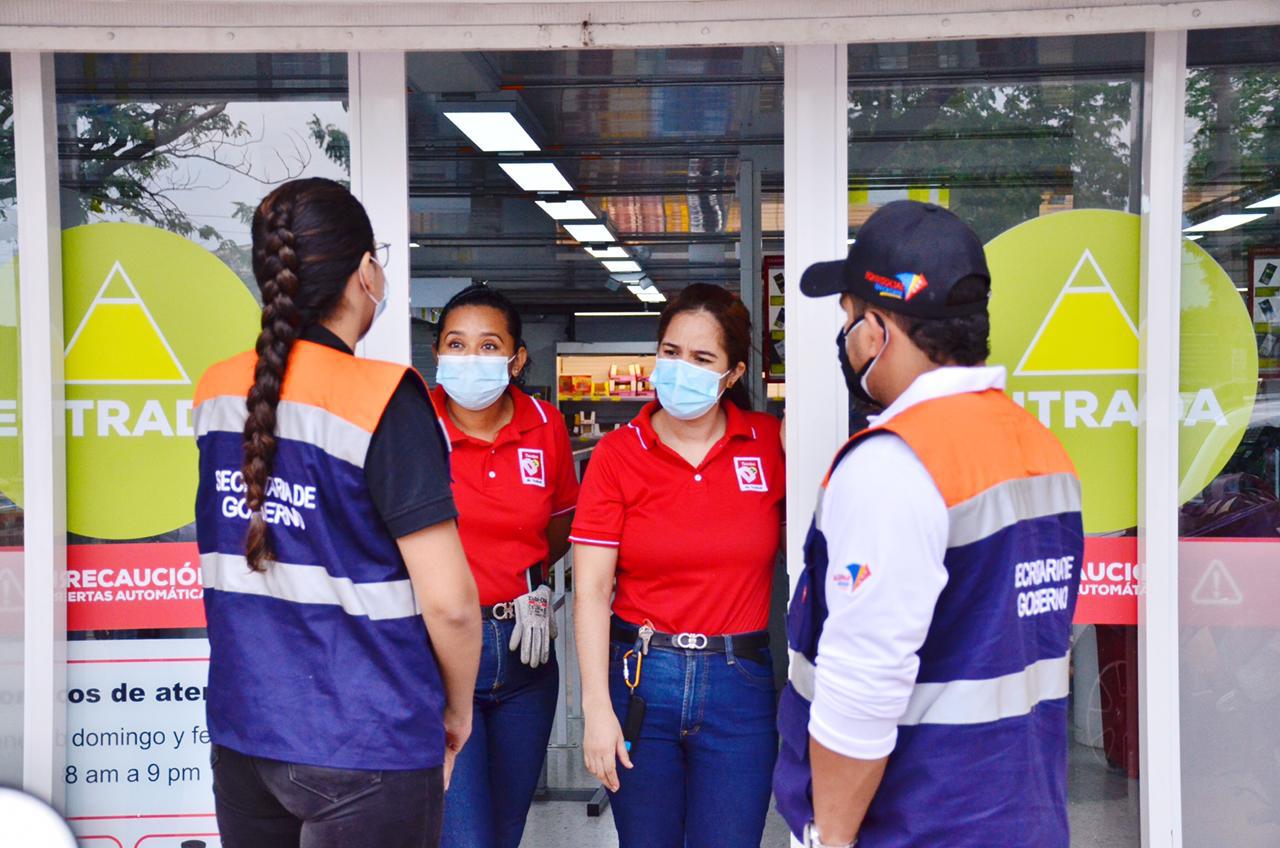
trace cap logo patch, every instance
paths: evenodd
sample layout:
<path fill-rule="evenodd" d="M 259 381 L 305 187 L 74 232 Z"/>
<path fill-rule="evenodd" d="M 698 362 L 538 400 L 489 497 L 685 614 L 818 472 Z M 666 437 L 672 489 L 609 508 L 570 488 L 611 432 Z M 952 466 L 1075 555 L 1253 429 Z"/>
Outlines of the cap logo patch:
<path fill-rule="evenodd" d="M 895 276 L 903 284 L 905 291 L 905 300 L 909 301 L 915 296 L 925 289 L 928 285 L 925 275 L 912 273 L 903 273 Z"/>
<path fill-rule="evenodd" d="M 865 279 L 872 284 L 877 294 L 882 297 L 900 300 L 909 301 L 929 286 L 923 274 L 908 273 L 897 274 L 895 278 L 886 277 L 867 270 L 864 275 Z"/>

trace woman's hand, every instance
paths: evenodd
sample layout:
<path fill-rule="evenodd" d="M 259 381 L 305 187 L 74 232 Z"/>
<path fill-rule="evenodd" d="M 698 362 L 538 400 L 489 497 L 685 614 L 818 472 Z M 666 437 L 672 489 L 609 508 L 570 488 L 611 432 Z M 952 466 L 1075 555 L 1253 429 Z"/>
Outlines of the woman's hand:
<path fill-rule="evenodd" d="M 588 772 L 597 778 L 610 792 L 617 792 L 620 786 L 617 771 L 618 761 L 629 770 L 632 766 L 621 726 L 610 704 L 602 704 L 592 709 L 584 708 L 585 720 L 583 747 L 584 764 Z"/>
<path fill-rule="evenodd" d="M 444 790 L 448 789 L 457 757 L 468 740 L 472 729 L 472 714 L 469 709 L 464 716 L 446 707 L 444 717 L 445 743 L 443 775 L 444 779 Z"/>

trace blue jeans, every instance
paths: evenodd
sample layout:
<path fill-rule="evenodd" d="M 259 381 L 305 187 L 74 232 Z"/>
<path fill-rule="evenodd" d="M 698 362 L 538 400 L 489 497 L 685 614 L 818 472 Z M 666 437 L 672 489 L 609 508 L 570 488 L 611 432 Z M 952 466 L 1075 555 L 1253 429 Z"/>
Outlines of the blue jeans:
<path fill-rule="evenodd" d="M 509 651 L 508 646 L 514 625 L 513 621 L 483 621 L 483 645 L 475 694 L 472 734 L 457 759 L 445 800 L 442 846 L 449 848 L 518 848 L 529 809 L 544 762 L 558 696 L 558 667 L 553 649 L 549 663 L 534 670 L 520 662 L 518 654 Z"/>
<path fill-rule="evenodd" d="M 645 658 L 637 694 L 646 702 L 645 719 L 631 755 L 634 769 L 618 768 L 620 788 L 610 799 L 621 848 L 760 848 L 771 793 L 771 777 L 777 753 L 775 720 L 776 700 L 771 657 L 765 649 L 760 661 L 739 656 L 653 647 Z M 625 725 L 630 692 L 622 680 L 622 657 L 633 645 L 614 642 L 610 650 L 610 693 L 617 719 Z"/>

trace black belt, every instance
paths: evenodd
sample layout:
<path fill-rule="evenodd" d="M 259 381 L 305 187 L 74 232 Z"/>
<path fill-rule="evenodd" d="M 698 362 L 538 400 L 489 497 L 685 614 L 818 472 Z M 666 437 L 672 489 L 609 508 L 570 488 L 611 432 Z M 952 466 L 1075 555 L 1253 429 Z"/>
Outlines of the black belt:
<path fill-rule="evenodd" d="M 649 641 L 649 646 L 712 653 L 727 653 L 731 646 L 733 654 L 761 663 L 765 661 L 764 649 L 770 645 L 770 635 L 766 630 L 739 634 L 711 636 L 698 633 L 687 633 L 671 634 L 655 632 Z M 639 639 L 637 627 L 614 620 L 611 624 L 611 640 L 630 645 Z"/>
<path fill-rule="evenodd" d="M 482 619 L 502 621 L 514 618 L 514 608 L 515 600 L 492 605 L 481 606 Z M 544 578 L 542 563 L 529 566 L 525 571 L 526 582 L 531 592 L 546 582 Z"/>

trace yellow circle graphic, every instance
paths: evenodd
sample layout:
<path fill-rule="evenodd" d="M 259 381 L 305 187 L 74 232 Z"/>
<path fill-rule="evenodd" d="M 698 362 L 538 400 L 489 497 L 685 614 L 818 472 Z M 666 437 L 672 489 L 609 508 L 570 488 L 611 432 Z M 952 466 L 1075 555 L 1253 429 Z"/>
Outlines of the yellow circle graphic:
<path fill-rule="evenodd" d="M 1138 428 L 1143 401 L 1139 394 L 1139 304 L 1140 218 L 1132 214 L 1106 210 L 1076 210 L 1034 219 L 1003 233 L 986 246 L 993 283 L 991 314 L 992 363 L 1005 365 L 1009 372 L 1008 392 L 1055 432 L 1069 451 L 1083 480 L 1085 532 L 1105 534 L 1136 526 Z M 1181 280 L 1181 363 L 1154 363 L 1157 368 L 1180 367 L 1179 433 L 1180 478 L 1179 503 L 1185 503 L 1213 480 L 1233 454 L 1249 422 L 1256 394 L 1258 367 L 1256 345 L 1247 310 L 1228 274 L 1203 249 L 1184 239 Z M 1153 285 L 1153 297 L 1180 283 L 1167 280 L 1167 286 Z"/>

